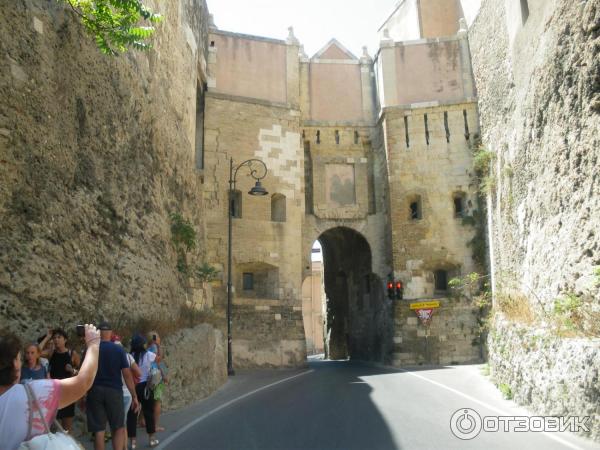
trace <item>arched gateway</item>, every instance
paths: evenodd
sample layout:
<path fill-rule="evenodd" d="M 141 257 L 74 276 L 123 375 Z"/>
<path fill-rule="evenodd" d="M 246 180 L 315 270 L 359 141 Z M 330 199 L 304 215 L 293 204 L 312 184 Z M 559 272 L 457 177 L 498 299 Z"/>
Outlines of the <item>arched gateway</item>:
<path fill-rule="evenodd" d="M 326 331 L 325 342 L 329 358 L 334 359 L 350 358 L 372 360 L 381 358 L 382 344 L 391 332 L 389 321 L 385 321 L 385 317 L 391 317 L 389 311 L 391 304 L 384 301 L 380 278 L 372 270 L 372 262 L 371 247 L 363 235 L 350 228 L 341 226 L 329 229 L 320 235 L 318 239 L 321 244 L 323 255 L 323 280 L 326 302 L 324 322 Z"/>
<path fill-rule="evenodd" d="M 477 268 L 469 243 L 481 243 L 472 224 L 481 213 L 472 173 L 472 153 L 478 142 L 477 108 L 466 31 L 458 26 L 459 9 L 452 14 L 424 7 L 418 17 L 409 14 L 410 1 L 397 6 L 381 29 L 381 46 L 374 59 L 365 51 L 358 57 L 334 39 L 311 57 L 306 56 L 292 30 L 286 41 L 210 28 L 207 75 L 198 85 L 207 87 L 198 98 L 198 111 L 202 111 L 196 146 L 199 159 L 207 164 L 203 173 L 207 245 L 204 253 L 206 260 L 226 273 L 230 248 L 233 292 L 231 316 L 234 367 L 273 366 L 297 366 L 305 363 L 307 344 L 303 320 L 304 280 L 312 274 L 310 252 L 315 239 L 322 243 L 324 258 L 324 289 L 328 301 L 324 317 L 330 357 L 362 359 L 398 365 L 473 361 L 479 330 L 471 307 L 449 299 L 448 279 L 468 274 Z M 232 240 L 228 236 L 230 157 L 236 163 L 259 158 L 269 169 L 263 183 L 271 198 L 245 195 L 254 185 L 251 175 L 240 175 L 235 184 L 241 195 L 232 220 Z M 410 304 L 433 299 L 441 305 L 429 329 L 420 324 Z M 403 299 L 392 299 L 382 293 L 389 278 L 404 284 Z M 224 317 L 229 310 L 226 284 L 215 292 L 215 307 Z"/>

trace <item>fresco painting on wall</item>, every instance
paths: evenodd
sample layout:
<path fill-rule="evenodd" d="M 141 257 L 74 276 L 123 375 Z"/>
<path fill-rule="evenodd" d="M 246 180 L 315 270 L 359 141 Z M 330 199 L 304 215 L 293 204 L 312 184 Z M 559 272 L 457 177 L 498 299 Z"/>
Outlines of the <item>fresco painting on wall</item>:
<path fill-rule="evenodd" d="M 326 164 L 326 196 L 328 204 L 334 207 L 338 207 L 356 204 L 355 185 L 355 180 L 354 165 L 350 164 Z"/>

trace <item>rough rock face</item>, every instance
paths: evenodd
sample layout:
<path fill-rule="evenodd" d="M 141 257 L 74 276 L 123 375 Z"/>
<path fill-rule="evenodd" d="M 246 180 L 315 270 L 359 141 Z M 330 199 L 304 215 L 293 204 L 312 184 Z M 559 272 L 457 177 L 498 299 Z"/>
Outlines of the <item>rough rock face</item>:
<path fill-rule="evenodd" d="M 598 166 L 600 153 L 600 5 L 598 1 L 529 1 L 529 15 L 523 15 L 518 2 L 484 0 L 479 16 L 470 31 L 470 40 L 481 115 L 483 146 L 496 155 L 489 199 L 490 213 L 491 266 L 497 298 L 509 291 L 523 301 L 527 299 L 541 320 L 528 327 L 508 323 L 499 317 L 491 326 L 489 344 L 490 362 L 496 381 L 510 386 L 517 401 L 529 405 L 538 412 L 561 415 L 596 415 L 594 438 L 598 440 L 598 367 L 600 343 L 597 338 L 560 339 L 546 326 L 555 319 L 555 299 L 568 294 L 584 299 L 582 310 L 590 317 L 600 311 L 599 285 L 594 279 L 594 268 L 600 265 L 600 183 Z"/>
<path fill-rule="evenodd" d="M 494 330 L 489 337 L 490 349 L 489 360 L 492 378 L 498 383 L 503 383 L 509 386 L 514 395 L 514 400 L 529 407 L 538 413 L 550 416 L 588 416 L 592 418 L 588 424 L 591 432 L 587 436 L 600 441 L 600 359 L 598 355 L 599 339 L 559 339 L 549 334 L 513 324 L 499 319 L 494 322 Z"/>
<path fill-rule="evenodd" d="M 599 36 L 600 5 L 593 1 L 575 2 L 561 0 L 552 9 L 544 2 L 530 2 L 530 14 L 524 25 L 513 24 L 521 19 L 520 12 L 505 11 L 504 2 L 486 1 L 470 33 L 474 70 L 477 83 L 482 124 L 483 146 L 496 153 L 495 184 L 492 200 L 494 258 L 492 264 L 496 277 L 512 278 L 522 291 L 534 291 L 548 305 L 560 292 L 585 290 L 591 286 L 593 266 L 600 266 L 600 214 L 600 188 L 598 167 L 600 152 L 600 60 Z"/>
<path fill-rule="evenodd" d="M 164 16 L 153 42 L 156 50 L 147 53 L 131 52 L 112 59 L 101 54 L 70 9 L 54 1 L 29 0 L 1 1 L 0 11 L 0 329 L 10 328 L 28 340 L 40 335 L 44 329 L 60 325 L 71 331 L 76 323 L 107 318 L 127 333 L 127 324 L 143 320 L 149 327 L 179 318 L 185 304 L 188 308 L 195 298 L 176 268 L 176 255 L 171 242 L 169 213 L 178 212 L 191 221 L 203 239 L 200 174 L 195 170 L 194 151 L 197 85 L 205 58 L 208 19 L 205 1 L 157 2 L 156 7 Z M 222 334 L 206 324 L 165 338 L 172 380 L 164 401 L 171 408 L 206 395 L 225 381 L 225 364 Z M 196 259 L 202 259 L 202 245 L 198 245 Z"/>
<path fill-rule="evenodd" d="M 207 32 L 197 13 L 207 10 L 202 0 L 158 3 L 165 17 L 154 42 L 156 50 L 148 53 L 131 52 L 113 59 L 100 53 L 70 9 L 52 1 L 0 1 L 0 219 L 0 327 L 10 328 L 31 339 L 49 326 L 62 325 L 69 328 L 83 320 L 97 321 L 100 316 L 123 323 L 140 317 L 168 319 L 177 315 L 187 293 L 176 269 L 176 257 L 171 243 L 169 212 L 180 211 L 201 230 L 200 178 L 194 169 L 194 130 L 198 61 Z"/>
<path fill-rule="evenodd" d="M 164 392 L 163 405 L 168 409 L 174 409 L 184 406 L 194 400 L 198 400 L 207 396 L 224 383 L 227 379 L 227 370 L 226 342 L 221 331 L 215 329 L 206 323 L 191 329 L 186 329 L 171 335 L 162 343 L 165 353 L 165 360 L 168 366 L 170 381 Z"/>

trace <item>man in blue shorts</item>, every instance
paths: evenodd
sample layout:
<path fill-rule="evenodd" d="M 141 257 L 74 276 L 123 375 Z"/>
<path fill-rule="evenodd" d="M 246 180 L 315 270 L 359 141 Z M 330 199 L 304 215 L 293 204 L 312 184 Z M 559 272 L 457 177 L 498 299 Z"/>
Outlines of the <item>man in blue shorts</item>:
<path fill-rule="evenodd" d="M 111 341 L 112 328 L 108 322 L 104 321 L 99 324 L 101 339 L 98 366 L 98 370 L 92 387 L 87 395 L 86 404 L 88 431 L 95 433 L 94 450 L 104 450 L 105 446 L 104 438 L 107 420 L 112 434 L 112 443 L 113 449 L 122 449 L 125 445 L 125 421 L 123 403 L 122 376 L 132 396 L 132 409 L 139 410 L 139 405 L 132 376 L 124 349 Z"/>

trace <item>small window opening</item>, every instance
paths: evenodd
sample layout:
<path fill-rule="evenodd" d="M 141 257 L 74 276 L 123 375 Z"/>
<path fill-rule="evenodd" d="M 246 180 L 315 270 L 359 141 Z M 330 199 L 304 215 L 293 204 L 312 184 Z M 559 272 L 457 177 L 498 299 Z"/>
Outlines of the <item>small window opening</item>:
<path fill-rule="evenodd" d="M 243 290 L 254 290 L 254 278 L 253 273 L 243 273 Z"/>
<path fill-rule="evenodd" d="M 408 123 L 408 116 L 404 116 L 405 135 L 406 143 L 406 147 L 409 148 L 410 146 L 409 132 Z"/>
<path fill-rule="evenodd" d="M 230 202 L 230 206 L 231 216 L 234 218 L 242 218 L 242 206 L 241 202 L 242 200 L 242 195 L 241 191 L 235 190 L 231 195 Z"/>
<path fill-rule="evenodd" d="M 274 194 L 271 198 L 271 220 L 275 222 L 286 222 L 286 197 L 281 194 Z"/>
<path fill-rule="evenodd" d="M 438 292 L 447 292 L 448 288 L 447 271 L 443 270 L 438 270 L 434 272 L 435 291 Z"/>
<path fill-rule="evenodd" d="M 421 203 L 420 199 L 411 202 L 409 207 L 410 209 L 410 219 L 413 220 L 419 220 L 422 218 Z"/>
<path fill-rule="evenodd" d="M 446 139 L 448 144 L 450 141 L 450 133 L 448 119 L 448 112 L 444 112 L 444 124 L 446 135 Z"/>
<path fill-rule="evenodd" d="M 302 130 L 302 139 L 304 140 L 306 136 L 305 130 Z"/>
<path fill-rule="evenodd" d="M 339 144 L 340 142 L 340 135 L 338 130 L 335 130 L 335 140 L 336 144 Z"/>
<path fill-rule="evenodd" d="M 210 41 L 210 47 L 214 47 L 215 45 L 215 41 Z"/>
<path fill-rule="evenodd" d="M 454 215 L 456 218 L 460 218 L 464 217 L 464 213 L 465 213 L 464 209 L 465 201 L 464 196 L 459 194 L 454 196 Z"/>
<path fill-rule="evenodd" d="M 464 125 L 465 131 L 465 139 L 468 141 L 470 139 L 470 135 L 468 123 L 467 111 L 465 110 L 463 110 Z"/>
<path fill-rule="evenodd" d="M 319 144 L 320 144 L 321 141 L 320 136 L 320 130 L 317 130 L 316 135 L 316 143 Z"/>
<path fill-rule="evenodd" d="M 521 6 L 522 22 L 523 26 L 526 22 L 529 16 L 529 13 L 528 0 L 520 0 Z"/>
<path fill-rule="evenodd" d="M 195 146 L 196 168 L 200 170 L 204 169 L 204 123 L 205 101 L 206 84 L 198 82 L 196 96 L 197 96 L 196 103 L 195 142 Z"/>
<path fill-rule="evenodd" d="M 424 114 L 424 122 L 425 130 L 426 144 L 429 145 L 430 143 L 430 139 L 428 123 L 428 115 L 426 114 Z"/>
<path fill-rule="evenodd" d="M 359 135 L 358 131 L 354 131 L 354 144 L 358 144 L 359 142 Z"/>

